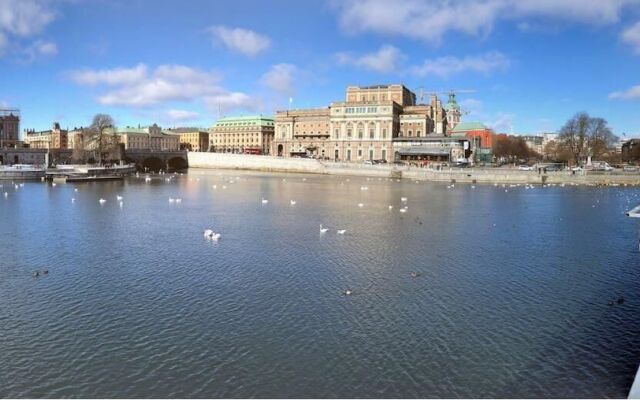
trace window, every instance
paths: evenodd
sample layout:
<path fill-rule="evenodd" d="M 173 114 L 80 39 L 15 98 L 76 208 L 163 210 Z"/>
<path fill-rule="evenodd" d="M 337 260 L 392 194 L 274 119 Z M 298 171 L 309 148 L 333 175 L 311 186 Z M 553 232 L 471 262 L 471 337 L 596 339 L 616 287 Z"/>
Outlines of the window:
<path fill-rule="evenodd" d="M 388 129 L 384 128 L 382 130 L 382 139 L 386 139 L 387 135 L 387 130 Z"/>
<path fill-rule="evenodd" d="M 352 130 L 353 129 L 349 128 L 347 130 L 347 137 L 350 138 L 352 137 Z"/>
<path fill-rule="evenodd" d="M 362 156 L 362 149 L 358 149 L 358 158 L 361 158 Z"/>
<path fill-rule="evenodd" d="M 372 160 L 373 160 L 374 156 L 374 151 L 375 150 L 371 149 L 369 151 L 369 159 Z"/>
<path fill-rule="evenodd" d="M 339 136 L 339 129 L 336 128 L 334 132 L 335 134 L 335 138 L 339 138 L 340 134 Z"/>
<path fill-rule="evenodd" d="M 351 149 L 347 149 L 347 154 L 346 159 L 347 161 L 351 161 Z"/>
<path fill-rule="evenodd" d="M 374 138 L 375 130 L 374 126 L 370 126 L 369 131 L 369 138 L 372 139 Z"/>
<path fill-rule="evenodd" d="M 399 137 L 403 137 L 403 132 L 401 129 L 399 132 Z"/>
<path fill-rule="evenodd" d="M 358 138 L 361 139 L 363 138 L 363 127 L 359 127 L 358 130 Z"/>
<path fill-rule="evenodd" d="M 416 132 L 416 137 L 420 137 L 421 135 L 421 131 L 419 130 L 417 131 Z"/>
<path fill-rule="evenodd" d="M 384 160 L 386 160 L 386 149 L 382 149 L 381 154 L 381 158 Z"/>
<path fill-rule="evenodd" d="M 412 136 L 412 132 L 410 129 L 408 132 L 408 136 L 411 137 Z"/>

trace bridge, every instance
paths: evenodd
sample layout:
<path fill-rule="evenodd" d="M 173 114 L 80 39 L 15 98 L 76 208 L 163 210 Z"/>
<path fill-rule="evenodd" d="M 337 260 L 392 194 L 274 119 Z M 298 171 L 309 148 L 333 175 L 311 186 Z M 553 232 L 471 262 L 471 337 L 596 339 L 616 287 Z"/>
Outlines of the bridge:
<path fill-rule="evenodd" d="M 143 150 L 126 150 L 121 155 L 123 160 L 130 163 L 135 163 L 141 169 L 147 169 L 151 171 L 167 170 L 179 170 L 188 168 L 188 164 L 187 151 L 165 151 Z M 56 150 L 50 150 L 50 163 L 72 163 L 73 150 L 69 149 L 58 149 Z"/>
<path fill-rule="evenodd" d="M 151 171 L 166 170 L 177 170 L 189 168 L 188 167 L 187 151 L 164 151 L 142 150 L 125 150 L 125 160 L 134 163 L 142 169 L 147 169 Z"/>

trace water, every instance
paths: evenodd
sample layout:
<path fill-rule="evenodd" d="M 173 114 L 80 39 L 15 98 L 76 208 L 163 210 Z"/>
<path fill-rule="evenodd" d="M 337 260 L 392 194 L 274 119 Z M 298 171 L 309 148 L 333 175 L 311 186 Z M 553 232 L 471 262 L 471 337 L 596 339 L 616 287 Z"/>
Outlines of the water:
<path fill-rule="evenodd" d="M 56 185 L 29 182 L 17 190 L 5 181 L 0 202 L 0 397 L 626 397 L 640 359 L 640 280 L 637 221 L 624 217 L 623 212 L 640 203 L 638 188 L 509 188 L 459 185 L 450 190 L 443 184 L 356 178 L 248 173 L 229 171 L 193 171 L 170 182 L 132 178 L 124 182 Z M 205 240 L 202 233 L 208 227 L 223 235 L 218 243 Z M 408 212 L 399 214 L 401 196 L 408 197 Z M 33 278 L 32 271 L 47 268 L 49 275 Z M 607 301 L 623 296 L 625 304 L 608 306 Z M 169 197 L 182 198 L 182 203 L 169 203 Z M 321 236 L 320 223 L 331 230 Z M 125 197 L 120 209 L 115 195 Z M 348 287 L 354 295 L 342 295 Z"/>

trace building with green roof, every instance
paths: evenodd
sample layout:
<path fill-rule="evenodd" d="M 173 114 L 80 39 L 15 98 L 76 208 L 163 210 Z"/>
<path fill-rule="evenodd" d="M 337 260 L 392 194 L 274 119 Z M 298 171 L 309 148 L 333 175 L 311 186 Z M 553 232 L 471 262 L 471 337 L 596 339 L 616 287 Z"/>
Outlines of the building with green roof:
<path fill-rule="evenodd" d="M 251 115 L 247 116 L 235 116 L 220 118 L 209 130 L 210 147 L 213 151 L 220 152 L 244 153 L 255 154 L 271 154 L 271 147 L 274 136 L 274 118 L 262 115 Z"/>
<path fill-rule="evenodd" d="M 447 118 L 447 122 L 448 130 L 451 131 L 457 125 L 460 123 L 461 116 L 461 112 L 460 107 L 457 102 L 455 98 L 455 94 L 452 90 L 449 94 L 448 102 L 445 107 Z"/>

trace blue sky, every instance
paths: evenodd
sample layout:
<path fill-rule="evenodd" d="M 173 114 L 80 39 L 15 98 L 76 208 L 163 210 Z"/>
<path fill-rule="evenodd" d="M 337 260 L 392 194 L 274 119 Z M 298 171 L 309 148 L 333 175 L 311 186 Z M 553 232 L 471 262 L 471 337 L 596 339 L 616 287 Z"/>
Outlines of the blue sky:
<path fill-rule="evenodd" d="M 221 115 L 270 113 L 287 107 L 291 96 L 294 108 L 325 106 L 344 97 L 345 86 L 401 82 L 418 93 L 454 89 L 461 90 L 457 98 L 467 113 L 462 120 L 484 122 L 498 131 L 526 134 L 558 130 L 567 119 L 581 110 L 607 119 L 617 135 L 640 136 L 640 0 L 490 0 L 476 1 L 402 0 L 228 1 L 0 0 L 0 105 L 21 108 L 23 128 L 48 129 L 54 120 L 66 127 L 86 125 L 96 112 L 110 113 L 119 125 L 209 126 Z"/>

